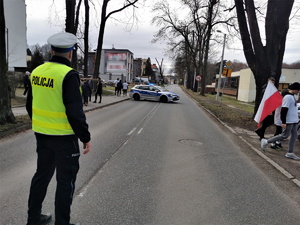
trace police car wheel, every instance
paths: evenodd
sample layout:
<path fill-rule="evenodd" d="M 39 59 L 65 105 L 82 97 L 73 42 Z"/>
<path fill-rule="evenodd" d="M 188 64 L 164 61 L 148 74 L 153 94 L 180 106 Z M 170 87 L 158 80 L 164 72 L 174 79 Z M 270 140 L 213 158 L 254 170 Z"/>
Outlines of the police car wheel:
<path fill-rule="evenodd" d="M 160 99 L 160 101 L 165 103 L 169 101 L 168 100 L 166 96 L 162 96 Z"/>
<path fill-rule="evenodd" d="M 140 100 L 140 96 L 137 94 L 136 93 L 133 97 L 133 98 L 135 101 L 139 101 Z"/>

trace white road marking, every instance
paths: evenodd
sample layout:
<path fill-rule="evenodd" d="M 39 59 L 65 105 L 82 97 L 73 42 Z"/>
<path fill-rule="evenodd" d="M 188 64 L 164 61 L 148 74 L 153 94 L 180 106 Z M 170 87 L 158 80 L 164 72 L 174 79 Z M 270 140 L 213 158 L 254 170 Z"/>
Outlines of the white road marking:
<path fill-rule="evenodd" d="M 135 126 L 127 135 L 129 136 L 133 134 L 137 128 Z"/>

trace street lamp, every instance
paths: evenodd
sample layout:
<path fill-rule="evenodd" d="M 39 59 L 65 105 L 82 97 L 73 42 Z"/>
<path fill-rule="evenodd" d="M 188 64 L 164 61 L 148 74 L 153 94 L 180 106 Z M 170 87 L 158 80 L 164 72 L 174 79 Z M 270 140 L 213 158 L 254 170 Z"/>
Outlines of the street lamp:
<path fill-rule="evenodd" d="M 222 33 L 224 36 L 223 47 L 221 61 L 219 70 L 218 85 L 216 99 L 218 102 L 220 90 L 221 84 L 221 78 L 223 67 L 223 63 L 224 53 L 226 38 L 226 33 L 225 35 L 222 31 L 218 30 L 217 31 L 217 32 Z"/>

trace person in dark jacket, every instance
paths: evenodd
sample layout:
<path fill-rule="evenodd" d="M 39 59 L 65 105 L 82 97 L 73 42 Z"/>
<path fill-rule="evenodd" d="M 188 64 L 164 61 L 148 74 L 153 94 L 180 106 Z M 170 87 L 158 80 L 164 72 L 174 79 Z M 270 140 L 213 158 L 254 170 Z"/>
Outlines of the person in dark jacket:
<path fill-rule="evenodd" d="M 93 103 L 96 103 L 97 101 L 97 95 L 99 95 L 99 103 L 101 103 L 102 99 L 102 83 L 100 78 L 98 76 L 97 81 L 97 85 L 95 95 L 95 99 Z"/>
<path fill-rule="evenodd" d="M 87 154 L 91 149 L 91 137 L 85 115 L 83 109 L 79 74 L 70 67 L 73 47 L 77 40 L 76 36 L 70 33 L 59 33 L 49 37 L 48 42 L 51 46 L 52 57 L 49 62 L 44 63 L 32 71 L 26 106 L 29 115 L 32 120 L 32 129 L 35 133 L 37 145 L 37 168 L 31 182 L 28 204 L 28 212 L 27 225 L 35 225 L 48 224 L 52 218 L 51 214 L 42 214 L 42 204 L 47 192 L 47 188 L 55 171 L 57 182 L 55 200 L 55 225 L 71 225 L 70 220 L 70 211 L 74 192 L 77 173 L 79 169 L 79 163 L 80 151 L 78 139 L 83 143 L 83 154 Z"/>
<path fill-rule="evenodd" d="M 30 73 L 29 71 L 26 71 L 24 76 L 23 78 L 23 82 L 25 90 L 24 89 L 23 96 L 26 96 L 27 93 L 29 88 L 30 82 L 30 77 L 29 79 Z"/>
<path fill-rule="evenodd" d="M 91 96 L 92 90 L 90 86 L 90 84 L 89 84 L 87 79 L 86 78 L 83 82 L 82 87 L 82 93 L 83 103 L 86 107 L 88 105 L 88 101 L 90 94 Z"/>
<path fill-rule="evenodd" d="M 255 133 L 260 137 L 260 140 L 264 138 L 265 132 L 268 127 L 274 124 L 274 115 L 275 111 L 273 111 L 272 114 L 268 115 L 263 121 L 262 120 L 261 127 L 256 130 L 255 129 Z M 262 92 L 260 97 L 260 101 L 262 99 L 266 89 L 267 85 L 266 83 L 262 88 Z M 271 77 L 267 80 L 273 82 L 274 85 L 275 83 L 275 78 Z"/>
<path fill-rule="evenodd" d="M 89 97 L 89 101 L 91 102 L 92 93 L 94 90 L 94 83 L 92 77 L 89 77 L 88 79 L 88 83 L 90 87 L 91 91 Z"/>
<path fill-rule="evenodd" d="M 117 96 L 121 95 L 121 92 L 123 87 L 122 80 L 120 80 L 117 84 Z"/>

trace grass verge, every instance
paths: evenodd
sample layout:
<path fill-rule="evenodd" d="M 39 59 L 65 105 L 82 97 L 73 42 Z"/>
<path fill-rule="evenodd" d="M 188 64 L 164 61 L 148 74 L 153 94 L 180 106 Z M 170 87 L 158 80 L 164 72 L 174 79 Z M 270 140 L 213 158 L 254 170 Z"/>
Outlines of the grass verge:
<path fill-rule="evenodd" d="M 222 121 L 227 124 L 233 127 L 239 127 L 245 129 L 251 130 L 255 130 L 256 126 L 256 122 L 252 119 L 254 104 L 247 104 L 228 97 L 222 97 L 222 102 L 215 100 L 216 96 L 208 94 L 202 97 L 198 92 L 194 92 L 191 90 L 186 89 L 182 86 L 182 90 L 190 96 L 202 106 L 213 114 Z"/>

